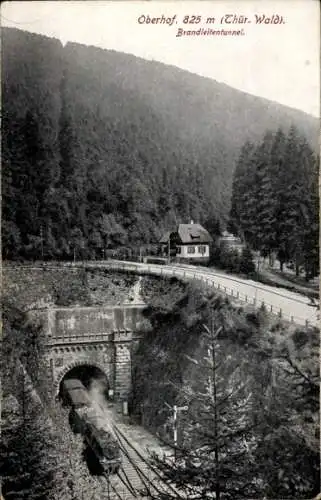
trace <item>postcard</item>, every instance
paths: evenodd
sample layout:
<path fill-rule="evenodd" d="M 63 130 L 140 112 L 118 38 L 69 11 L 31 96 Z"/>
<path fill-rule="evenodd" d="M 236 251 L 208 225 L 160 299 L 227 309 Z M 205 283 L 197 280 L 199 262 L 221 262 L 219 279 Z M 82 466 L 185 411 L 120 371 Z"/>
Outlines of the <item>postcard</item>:
<path fill-rule="evenodd" d="M 12 499 L 195 499 L 320 498 L 319 336 L 319 240 L 320 6 L 312 0 L 113 1 L 50 1 L 4 2 L 1 6 L 2 158 L 2 276 L 3 310 L 1 381 L 1 499 Z"/>

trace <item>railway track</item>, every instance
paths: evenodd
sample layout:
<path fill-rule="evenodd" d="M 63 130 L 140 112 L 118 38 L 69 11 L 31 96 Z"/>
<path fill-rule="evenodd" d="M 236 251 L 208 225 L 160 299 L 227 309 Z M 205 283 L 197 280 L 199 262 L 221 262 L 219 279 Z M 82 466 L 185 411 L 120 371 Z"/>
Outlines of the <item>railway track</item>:
<path fill-rule="evenodd" d="M 126 426 L 120 423 L 114 424 L 111 413 L 101 405 L 99 405 L 106 418 L 112 422 L 112 427 L 120 448 L 122 457 L 122 463 L 116 474 L 104 474 L 99 481 L 103 481 L 102 487 L 105 494 L 104 498 L 112 500 L 127 500 L 152 498 L 158 494 L 168 492 L 175 494 L 176 498 L 183 498 L 173 487 L 164 484 L 159 473 L 150 463 L 144 451 L 138 448 L 126 434 Z"/>
<path fill-rule="evenodd" d="M 105 493 L 105 497 L 111 500 L 127 500 L 152 498 L 152 494 L 158 493 L 162 490 L 157 486 L 155 475 L 149 466 L 147 462 L 134 451 L 134 446 L 130 447 L 122 434 L 116 426 L 114 426 L 115 434 L 120 446 L 122 457 L 122 464 L 116 474 L 109 475 L 104 473 L 100 480 Z"/>
<path fill-rule="evenodd" d="M 114 500 L 125 500 L 144 499 L 151 498 L 151 490 L 152 488 L 151 477 L 148 477 L 148 471 L 143 471 L 141 466 L 129 456 L 127 450 L 123 447 L 121 447 L 122 457 L 122 464 L 116 474 L 109 475 L 104 473 L 96 478 L 101 490 L 104 492 L 103 499 Z"/>
<path fill-rule="evenodd" d="M 104 473 L 96 478 L 100 485 L 100 488 L 104 493 L 103 499 L 114 500 L 131 500 L 136 499 L 151 498 L 150 494 L 151 492 L 153 478 L 151 475 L 147 465 L 137 459 L 130 450 L 128 445 L 117 425 L 112 424 L 115 437 L 118 442 L 122 458 L 122 462 L 117 472 L 112 474 Z M 108 410 L 99 404 L 100 409 L 108 420 L 112 422 L 112 416 Z"/>
<path fill-rule="evenodd" d="M 119 451 L 121 455 L 121 461 L 117 461 L 119 466 L 117 472 L 108 473 L 101 461 L 101 456 L 99 455 L 98 459 L 102 468 L 99 474 L 95 473 L 91 476 L 96 484 L 93 488 L 92 493 L 91 500 L 118 500 L 149 499 L 154 498 L 159 494 L 174 488 L 166 487 L 162 483 L 160 475 L 152 466 L 149 462 L 146 452 L 137 443 L 136 435 L 131 435 L 134 429 L 129 430 L 125 424 L 115 421 L 115 416 L 108 405 L 100 399 L 99 391 L 94 398 L 94 393 L 90 394 L 83 386 L 83 390 L 87 392 L 89 408 L 99 416 L 97 420 L 100 429 L 110 433 L 117 442 Z M 105 458 L 109 459 L 107 448 Z M 85 412 L 85 418 L 89 414 Z M 73 401 L 71 395 L 69 400 Z M 82 385 L 80 380 L 78 385 Z M 73 390 L 69 388 L 69 393 Z M 90 448 L 92 443 L 89 443 Z"/>
<path fill-rule="evenodd" d="M 122 424 L 112 425 L 124 458 L 124 468 L 129 466 L 128 474 L 127 475 L 135 488 L 139 498 L 151 498 L 156 494 L 172 493 L 178 498 L 183 498 L 176 489 L 169 485 L 164 484 L 158 471 L 152 466 L 142 450 L 138 449 L 126 435 L 126 431 L 122 428 Z M 131 471 L 134 470 L 134 475 L 132 480 L 131 478 Z"/>
<path fill-rule="evenodd" d="M 114 425 L 113 427 L 115 435 L 118 441 L 123 457 L 123 465 L 120 471 L 120 474 L 125 474 L 133 487 L 137 496 L 134 498 L 139 498 L 150 497 L 152 492 L 157 493 L 161 491 L 156 485 L 156 477 L 147 461 L 129 440 L 121 430 L 119 425 Z"/>
<path fill-rule="evenodd" d="M 95 480 L 97 484 L 99 491 L 95 497 L 95 493 L 92 498 L 94 500 L 131 500 L 139 498 L 130 481 L 124 477 L 124 473 L 120 471 L 115 475 L 108 475 L 106 472 L 99 476 L 95 476 Z"/>

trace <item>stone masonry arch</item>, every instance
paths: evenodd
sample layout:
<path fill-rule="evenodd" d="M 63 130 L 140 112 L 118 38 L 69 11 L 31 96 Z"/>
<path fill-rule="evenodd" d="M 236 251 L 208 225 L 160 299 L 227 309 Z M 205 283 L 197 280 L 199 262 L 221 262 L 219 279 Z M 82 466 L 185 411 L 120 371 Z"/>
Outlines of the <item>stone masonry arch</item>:
<path fill-rule="evenodd" d="M 106 368 L 106 366 L 104 366 L 100 363 L 95 361 L 83 359 L 79 359 L 72 362 L 67 365 L 57 373 L 54 383 L 54 394 L 56 398 L 58 397 L 61 383 L 66 374 L 74 368 L 78 367 L 83 366 L 93 367 L 99 369 L 105 376 L 109 384 L 111 383 L 110 378 Z"/>
<path fill-rule="evenodd" d="M 61 381 L 67 372 L 82 365 L 99 369 L 106 377 L 109 388 L 113 393 L 116 401 L 127 401 L 130 394 L 132 382 L 131 361 L 131 352 L 136 346 L 142 336 L 151 331 L 152 326 L 143 313 L 146 305 L 135 305 L 78 307 L 54 307 L 32 312 L 31 319 L 35 318 L 42 323 L 47 339 L 47 358 L 51 397 L 55 398 L 59 393 Z"/>

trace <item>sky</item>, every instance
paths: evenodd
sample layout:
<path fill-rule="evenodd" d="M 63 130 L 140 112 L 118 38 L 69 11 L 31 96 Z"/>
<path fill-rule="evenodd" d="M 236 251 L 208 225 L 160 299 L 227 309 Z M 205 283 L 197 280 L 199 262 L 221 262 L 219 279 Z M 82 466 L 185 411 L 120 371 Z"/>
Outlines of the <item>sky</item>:
<path fill-rule="evenodd" d="M 68 40 L 136 55 L 145 59 L 160 61 L 227 84 L 233 87 L 304 111 L 315 116 L 320 116 L 320 9 L 318 0 L 210 0 L 174 0 L 170 1 L 156 0 L 144 1 L 124 0 L 107 2 L 99 1 L 5 2 L 1 4 L 1 25 L 25 30 L 57 38 L 65 44 Z M 180 31 L 201 30 L 206 33 L 210 29 L 217 32 L 223 30 L 243 30 L 244 35 L 178 35 Z M 277 23 L 256 23 L 256 15 L 261 19 L 264 14 L 265 20 L 282 21 Z M 246 16 L 247 22 L 242 22 Z"/>

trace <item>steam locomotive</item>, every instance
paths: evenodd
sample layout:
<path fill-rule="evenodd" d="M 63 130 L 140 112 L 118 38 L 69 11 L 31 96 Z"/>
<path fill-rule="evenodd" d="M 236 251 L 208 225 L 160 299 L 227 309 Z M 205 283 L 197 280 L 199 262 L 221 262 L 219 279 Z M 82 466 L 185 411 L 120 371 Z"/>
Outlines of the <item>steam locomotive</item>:
<path fill-rule="evenodd" d="M 62 389 L 62 398 L 64 403 L 71 406 L 71 413 L 70 415 L 73 426 L 76 431 L 81 433 L 86 443 L 93 452 L 105 473 L 116 473 L 121 463 L 121 458 L 120 449 L 111 427 L 102 413 L 99 409 L 94 408 L 86 390 L 80 380 L 74 379 L 63 380 Z"/>

